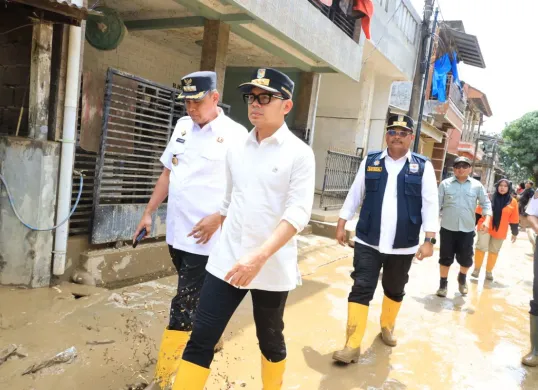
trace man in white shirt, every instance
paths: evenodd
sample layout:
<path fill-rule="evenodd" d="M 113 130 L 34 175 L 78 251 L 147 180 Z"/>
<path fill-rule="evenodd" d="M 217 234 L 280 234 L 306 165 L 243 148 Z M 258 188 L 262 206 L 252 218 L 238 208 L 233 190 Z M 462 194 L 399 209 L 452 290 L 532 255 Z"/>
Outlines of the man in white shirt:
<path fill-rule="evenodd" d="M 297 264 L 297 246 L 295 236 L 309 221 L 314 197 L 315 163 L 313 152 L 306 144 L 291 133 L 283 120 L 293 107 L 292 99 L 294 84 L 285 74 L 270 68 L 256 70 L 251 81 L 241 85 L 250 120 L 254 127 L 245 143 L 229 150 L 226 161 L 227 189 L 221 212 L 224 223 L 220 241 L 211 253 L 207 267 L 209 273 L 203 287 L 191 337 L 184 352 L 173 390 L 203 390 L 214 354 L 213 348 L 233 314 L 247 293 L 251 292 L 254 317 L 261 354 L 263 389 L 268 390 L 281 389 L 285 367 L 286 351 L 283 317 L 288 292 L 300 284 L 301 279 Z"/>
<path fill-rule="evenodd" d="M 216 90 L 216 74 L 212 72 L 195 72 L 184 77 L 181 82 L 182 91 L 178 99 L 184 99 L 188 116 L 180 119 L 177 123 L 169 143 L 160 160 L 164 167 L 153 193 L 134 235 L 135 239 L 142 229 L 146 228 L 148 237 L 152 226 L 152 215 L 168 196 L 166 228 L 166 238 L 173 263 L 178 273 L 178 284 L 177 295 L 172 299 L 168 326 L 163 335 L 153 382 L 148 389 L 155 390 L 171 386 L 192 327 L 193 318 L 203 283 L 207 273 L 205 269 L 210 251 L 218 239 L 221 221 L 219 210 L 226 187 L 225 158 L 227 150 L 234 144 L 242 143 L 248 134 L 246 129 L 226 116 L 218 106 L 219 94 Z"/>
<path fill-rule="evenodd" d="M 341 210 L 337 227 L 336 238 L 341 245 L 345 245 L 346 236 L 345 225 L 355 214 L 357 207 L 362 206 L 356 229 L 352 278 L 354 283 L 348 298 L 348 315 L 345 347 L 333 354 L 333 359 L 347 364 L 359 361 L 360 345 L 366 329 L 369 303 L 373 298 L 380 272 L 383 266 L 382 284 L 384 291 L 381 318 L 381 336 L 386 345 L 395 346 L 397 342 L 393 334 L 396 319 L 405 293 L 404 289 L 409 279 L 408 274 L 414 255 L 420 260 L 432 256 L 438 222 L 437 184 L 433 167 L 426 157 L 411 152 L 409 148 L 414 139 L 412 119 L 405 115 L 392 115 L 388 120 L 386 139 L 388 148 L 381 152 L 371 152 L 361 163 L 357 175 Z M 419 237 L 421 226 L 426 235 L 425 242 L 419 246 Z"/>
<path fill-rule="evenodd" d="M 533 268 L 534 272 L 533 285 L 533 298 L 530 302 L 530 328 L 531 350 L 527 355 L 523 357 L 522 362 L 525 365 L 533 367 L 538 366 L 538 242 L 534 249 L 534 264 Z M 538 191 L 535 191 L 533 198 L 529 202 L 526 211 L 528 222 L 530 226 L 538 236 Z"/>

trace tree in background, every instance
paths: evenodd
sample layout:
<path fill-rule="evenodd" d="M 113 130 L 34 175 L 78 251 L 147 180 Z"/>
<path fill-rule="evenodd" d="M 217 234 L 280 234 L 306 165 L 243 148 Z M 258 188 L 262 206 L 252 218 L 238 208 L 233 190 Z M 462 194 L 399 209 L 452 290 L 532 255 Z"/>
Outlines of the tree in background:
<path fill-rule="evenodd" d="M 521 178 L 525 178 L 534 177 L 534 183 L 538 182 L 538 111 L 534 111 L 526 114 L 519 119 L 511 123 L 503 130 L 502 135 L 504 142 L 503 151 L 501 157 L 505 158 L 508 164 L 504 165 L 505 170 L 510 169 L 514 175 L 511 180 L 516 180 L 516 177 Z"/>

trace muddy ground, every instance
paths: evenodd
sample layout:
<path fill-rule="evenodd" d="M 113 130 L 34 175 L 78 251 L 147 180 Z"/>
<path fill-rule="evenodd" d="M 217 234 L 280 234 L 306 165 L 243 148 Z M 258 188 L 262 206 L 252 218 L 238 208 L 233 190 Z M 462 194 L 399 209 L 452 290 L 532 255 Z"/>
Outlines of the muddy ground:
<path fill-rule="evenodd" d="M 461 297 L 457 290 L 455 266 L 449 277 L 449 295 L 445 300 L 435 296 L 438 280 L 437 256 L 414 264 L 396 330 L 400 342 L 396 348 L 387 347 L 378 338 L 382 290 L 380 285 L 371 306 L 368 326 L 362 346 L 364 351 L 359 363 L 345 367 L 333 364 L 331 357 L 332 351 L 343 346 L 348 292 L 351 280 L 352 249 L 337 247 L 332 240 L 314 236 L 301 237 L 301 268 L 305 284 L 290 294 L 285 319 L 289 359 L 283 389 L 328 390 L 382 389 L 386 390 L 445 389 L 538 389 L 538 370 L 522 367 L 519 358 L 529 350 L 528 302 L 531 295 L 532 271 L 531 247 L 524 234 L 514 245 L 506 241 L 495 271 L 496 281 L 471 280 L 468 297 Z M 0 351 L 13 343 L 18 351 L 0 366 L 0 389 L 27 390 L 126 390 L 127 386 L 151 380 L 162 331 L 167 323 L 169 302 L 175 291 L 176 277 L 169 277 L 112 291 L 71 285 L 61 285 L 51 289 L 28 290 L 0 288 Z M 206 390 L 260 389 L 260 357 L 253 324 L 250 300 L 248 295 L 225 331 L 225 349 L 216 355 Z M 61 363 L 32 374 L 21 375 L 31 366 L 71 347 L 76 347 L 77 356 L 69 363 Z"/>

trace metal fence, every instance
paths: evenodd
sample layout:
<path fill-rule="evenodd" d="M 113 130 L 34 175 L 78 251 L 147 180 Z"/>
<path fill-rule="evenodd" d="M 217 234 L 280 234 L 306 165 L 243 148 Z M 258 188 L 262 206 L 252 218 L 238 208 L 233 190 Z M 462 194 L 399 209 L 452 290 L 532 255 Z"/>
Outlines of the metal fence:
<path fill-rule="evenodd" d="M 101 143 L 95 175 L 91 237 L 91 243 L 102 243 L 130 239 L 151 195 L 154 187 L 162 171 L 162 165 L 159 160 L 166 147 L 178 119 L 186 114 L 184 105 L 177 101 L 178 90 L 114 69 L 108 69 L 105 91 Z M 151 235 L 153 237 L 165 234 L 166 205 L 162 204 L 154 215 L 154 226 Z M 230 106 L 221 105 L 225 113 L 229 114 Z"/>
<path fill-rule="evenodd" d="M 354 180 L 362 160 L 362 148 L 358 148 L 355 155 L 343 152 L 330 150 L 327 152 L 325 172 L 320 200 L 320 208 L 327 210 L 341 207 L 342 206 Z"/>

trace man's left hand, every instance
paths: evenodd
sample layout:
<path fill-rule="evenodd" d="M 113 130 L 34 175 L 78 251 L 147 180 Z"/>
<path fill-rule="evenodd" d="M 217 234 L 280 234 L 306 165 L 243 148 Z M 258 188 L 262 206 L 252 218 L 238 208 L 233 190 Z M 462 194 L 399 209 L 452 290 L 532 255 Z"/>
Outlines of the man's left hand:
<path fill-rule="evenodd" d="M 238 287 L 244 287 L 248 286 L 260 271 L 266 260 L 263 256 L 256 252 L 243 256 L 226 275 L 224 279 L 233 286 Z"/>
<path fill-rule="evenodd" d="M 422 260 L 425 258 L 430 257 L 433 255 L 434 247 L 430 242 L 426 242 L 420 246 L 415 256 L 418 260 Z"/>
<path fill-rule="evenodd" d="M 203 218 L 194 226 L 192 230 L 188 235 L 188 238 L 192 236 L 197 240 L 196 244 L 206 244 L 210 240 L 213 235 L 219 228 L 221 224 L 221 217 L 219 213 L 214 214 L 210 215 Z"/>

